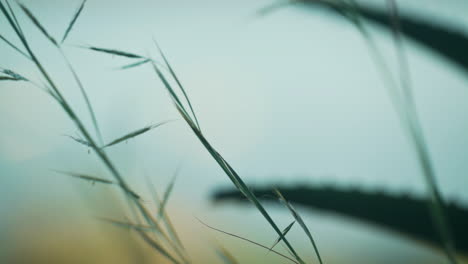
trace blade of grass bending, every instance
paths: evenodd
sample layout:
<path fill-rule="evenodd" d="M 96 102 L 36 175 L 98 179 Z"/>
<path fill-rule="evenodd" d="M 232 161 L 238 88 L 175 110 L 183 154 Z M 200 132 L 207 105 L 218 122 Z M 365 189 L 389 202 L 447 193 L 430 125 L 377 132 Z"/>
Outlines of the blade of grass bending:
<path fill-rule="evenodd" d="M 103 148 L 104 148 L 115 145 L 122 142 L 140 135 L 158 127 L 173 121 L 176 121 L 174 120 L 167 120 L 156 124 L 150 125 L 132 132 L 114 140 L 102 147 Z"/>
<path fill-rule="evenodd" d="M 4 15 L 26 49 L 32 60 L 49 85 L 50 89 L 52 89 L 53 93 L 51 93 L 56 100 L 70 119 L 77 127 L 84 137 L 86 142 L 88 143 L 111 173 L 114 178 L 116 179 L 124 194 L 131 198 L 134 203 L 147 222 L 152 225 L 156 225 L 157 224 L 149 212 L 146 208 L 130 189 L 128 185 L 120 173 L 106 154 L 97 145 L 79 118 L 75 113 L 61 93 L 59 89 L 54 82 L 46 70 L 35 55 L 25 37 L 21 32 L 19 25 L 17 26 L 1 1 L 0 2 L 0 10 Z M 167 236 L 163 233 L 163 237 L 167 240 Z"/>
<path fill-rule="evenodd" d="M 293 207 L 283 196 L 280 192 L 279 190 L 275 189 L 274 191 L 279 198 L 282 203 L 287 207 L 293 216 L 299 224 L 308 237 L 313 247 L 318 259 L 320 264 L 322 264 L 323 263 L 317 246 L 314 240 L 310 231 L 304 222 L 299 214 Z"/>
<path fill-rule="evenodd" d="M 270 250 L 269 248 L 261 244 L 251 240 L 238 235 L 221 230 L 211 226 L 207 224 L 200 220 L 201 219 L 196 218 L 201 224 L 211 229 L 224 234 L 240 239 L 255 245 L 263 248 L 267 250 Z M 300 262 L 297 261 L 285 255 L 274 250 L 272 250 L 270 251 L 274 253 L 277 255 L 289 260 L 291 262 L 299 264 Z"/>
<path fill-rule="evenodd" d="M 282 232 L 283 236 L 287 236 L 286 235 L 291 229 L 293 225 L 294 225 L 296 221 L 294 221 L 290 223 Z M 277 239 L 270 248 L 270 252 L 281 240 L 281 237 L 278 237 Z"/>
<path fill-rule="evenodd" d="M 43 34 L 46 38 L 47 37 L 56 47 L 58 44 L 54 38 L 49 34 L 39 21 L 28 8 L 21 3 L 19 3 L 19 5 L 24 12 L 35 25 Z"/>
<path fill-rule="evenodd" d="M 81 48 L 89 49 L 95 51 L 114 55 L 124 57 L 135 59 L 137 58 L 140 59 L 145 59 L 143 56 L 131 53 L 113 49 L 100 48 L 91 46 L 85 47 L 87 46 L 81 46 Z"/>
<path fill-rule="evenodd" d="M 398 8 L 395 0 L 386 0 L 387 6 L 389 11 L 389 15 L 391 22 L 391 26 L 393 34 L 393 39 L 400 71 L 400 84 L 404 94 L 410 103 L 414 105 L 411 77 L 408 59 L 405 51 L 399 16 Z"/>
<path fill-rule="evenodd" d="M 428 201 L 431 217 L 435 224 L 435 227 L 444 245 L 444 252 L 451 263 L 456 264 L 458 263 L 456 256 L 452 238 L 445 211 L 442 198 L 437 185 L 435 173 L 427 146 L 414 103 L 412 99 L 411 87 L 407 86 L 410 82 L 402 82 L 403 95 L 399 94 L 396 90 L 398 86 L 396 81 L 392 77 L 383 57 L 377 48 L 372 38 L 365 28 L 357 15 L 354 23 L 366 40 L 374 62 L 380 70 L 382 79 L 388 93 L 389 93 L 392 104 L 399 117 L 402 127 L 407 134 L 414 149 L 427 186 L 430 197 Z M 352 1 L 355 7 L 354 9 L 357 10 L 355 1 Z"/>
<path fill-rule="evenodd" d="M 99 128 L 96 116 L 89 98 L 87 93 L 79 77 L 68 59 L 64 52 L 60 46 L 57 46 L 59 51 L 60 52 L 75 80 L 78 86 L 87 106 L 96 134 L 99 144 L 101 145 L 105 144 L 103 142 L 102 134 Z"/>
<path fill-rule="evenodd" d="M 278 235 L 282 238 L 284 242 L 295 256 L 299 263 L 304 263 L 302 259 L 298 255 L 287 239 L 282 235 L 282 233 L 276 224 L 255 196 L 249 189 L 240 177 L 234 170 L 210 144 L 205 138 L 201 132 L 188 114 L 180 103 L 180 101 L 170 85 L 162 73 L 153 62 L 153 66 L 157 74 L 164 85 L 169 92 L 177 109 L 181 114 L 188 124 L 192 129 L 192 130 L 211 155 L 224 171 L 234 184 L 255 206 L 269 223 L 273 228 Z"/>
<path fill-rule="evenodd" d="M 97 177 L 89 175 L 78 173 L 64 171 L 56 170 L 51 170 L 55 172 L 77 178 L 85 180 L 90 181 L 93 183 L 98 182 L 96 183 L 110 184 L 114 184 L 116 183 L 110 180 L 104 179 Z"/>
<path fill-rule="evenodd" d="M 223 247 L 219 245 L 218 245 L 216 249 L 215 248 L 217 255 L 225 262 L 223 263 L 230 264 L 239 264 L 239 263 L 230 252 L 229 252 Z"/>
<path fill-rule="evenodd" d="M 61 43 L 63 43 L 72 29 L 74 25 L 82 11 L 87 0 L 83 0 L 80 6 L 73 17 L 67 28 L 61 41 Z"/>
<path fill-rule="evenodd" d="M 165 55 L 164 54 L 155 39 L 153 39 L 155 44 L 159 51 L 166 65 L 172 76 L 176 82 L 183 94 L 188 104 L 195 121 L 196 124 L 199 130 L 201 129 L 197 118 L 191 103 L 186 92 L 178 78 L 174 71 L 168 62 Z"/>
<path fill-rule="evenodd" d="M 0 39 L 2 40 L 9 46 L 25 57 L 30 60 L 31 58 L 24 52 L 17 47 L 11 42 L 7 39 L 1 35 L 0 34 Z"/>
<path fill-rule="evenodd" d="M 118 69 L 123 70 L 132 68 L 143 65 L 151 61 L 149 60 L 151 59 L 145 59 L 143 60 L 142 60 L 138 62 L 130 64 L 125 65 L 118 68 Z"/>
<path fill-rule="evenodd" d="M 135 224 L 109 219 L 103 218 L 99 218 L 102 220 L 110 223 L 119 227 L 125 228 L 129 229 L 134 230 L 139 233 L 142 238 L 152 247 L 175 264 L 182 264 L 174 257 L 160 244 L 155 240 L 148 236 L 145 231 L 150 231 L 154 228 L 147 226 L 135 225 Z"/>

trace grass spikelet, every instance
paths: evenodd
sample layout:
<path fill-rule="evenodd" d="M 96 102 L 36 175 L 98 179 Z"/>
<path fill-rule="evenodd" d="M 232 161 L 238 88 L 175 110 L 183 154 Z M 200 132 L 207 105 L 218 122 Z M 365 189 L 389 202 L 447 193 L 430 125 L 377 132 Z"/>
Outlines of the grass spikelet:
<path fill-rule="evenodd" d="M 63 43 L 72 29 L 82 11 L 84 7 L 87 0 L 83 0 L 80 6 L 73 17 L 67 28 L 61 41 L 61 43 Z"/>
<path fill-rule="evenodd" d="M 5 69 L 4 69 L 0 70 L 0 72 L 1 72 L 17 80 L 28 81 L 28 79 L 17 73 L 11 70 Z"/>
<path fill-rule="evenodd" d="M 284 197 L 277 188 L 274 191 L 277 196 L 278 196 L 280 200 L 289 210 L 301 227 L 306 234 L 310 241 L 313 247 L 318 259 L 320 264 L 324 263 L 323 262 L 316 244 L 313 238 L 311 233 L 299 214 L 298 213 L 293 207 Z"/>
<path fill-rule="evenodd" d="M 164 215 L 165 208 L 169 198 L 172 191 L 178 174 L 178 170 L 177 170 L 168 186 L 167 187 L 163 195 L 163 197 L 159 207 L 158 213 L 158 217 L 163 217 Z"/>
<path fill-rule="evenodd" d="M 64 171 L 54 170 L 52 171 L 62 174 L 69 175 L 69 176 L 89 181 L 93 184 L 95 183 L 110 184 L 115 184 L 115 182 L 110 180 L 104 179 L 97 177 L 89 175 L 78 173 Z"/>
<path fill-rule="evenodd" d="M 88 49 L 99 52 L 104 53 L 110 54 L 118 56 L 130 58 L 135 59 L 146 59 L 146 58 L 140 55 L 135 54 L 128 52 L 112 49 L 101 48 L 97 47 L 90 46 L 86 47 L 87 46 L 82 46 L 82 48 Z"/>
<path fill-rule="evenodd" d="M 151 61 L 149 60 L 151 59 L 144 59 L 140 61 L 135 63 L 125 65 L 118 68 L 118 69 L 123 70 L 132 68 L 140 66 L 145 64 Z"/>
<path fill-rule="evenodd" d="M 140 135 L 158 127 L 170 122 L 175 121 L 173 120 L 167 120 L 156 124 L 150 125 L 145 127 L 129 133 L 121 137 L 114 140 L 102 147 L 103 148 L 104 148 L 115 145 L 122 142 Z"/>
<path fill-rule="evenodd" d="M 93 145 L 87 141 L 83 139 L 69 135 L 63 135 L 66 136 L 70 138 L 79 143 L 88 147 L 93 147 Z"/>
<path fill-rule="evenodd" d="M 45 28 L 27 7 L 21 3 L 19 3 L 19 5 L 24 12 L 35 25 L 43 34 L 46 37 L 56 46 L 58 46 L 58 44 L 56 40 L 49 34 Z"/>

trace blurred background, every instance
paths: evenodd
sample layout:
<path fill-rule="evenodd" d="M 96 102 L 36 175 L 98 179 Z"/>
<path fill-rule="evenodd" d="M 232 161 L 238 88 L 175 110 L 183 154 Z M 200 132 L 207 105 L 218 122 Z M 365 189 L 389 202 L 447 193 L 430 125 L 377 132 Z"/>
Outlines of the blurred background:
<path fill-rule="evenodd" d="M 426 186 L 411 144 L 401 126 L 371 57 L 365 40 L 351 23 L 324 8 L 302 5 L 289 5 L 262 16 L 257 11 L 274 3 L 270 0 L 234 1 L 89 0 L 63 47 L 87 90 L 106 142 L 139 128 L 168 119 L 180 118 L 163 86 L 149 65 L 122 71 L 115 69 L 129 63 L 128 59 L 95 52 L 77 47 L 84 45 L 116 49 L 146 55 L 158 55 L 152 39 L 156 38 L 186 89 L 206 137 L 248 183 L 258 186 L 274 184 L 284 186 L 307 185 L 384 192 L 397 197 L 406 194 L 418 198 L 425 197 Z M 24 82 L 0 82 L 0 258 L 2 263 L 139 263 L 164 261 L 133 233 L 100 221 L 99 216 L 123 220 L 126 205 L 116 187 L 90 183 L 55 173 L 52 169 L 84 173 L 110 179 L 110 174 L 94 154 L 64 135 L 76 135 L 77 130 L 57 103 L 40 90 Z M 213 248 L 220 243 L 242 263 L 285 263 L 282 259 L 260 248 L 213 231 L 200 224 L 195 217 L 217 228 L 243 236 L 269 246 L 277 236 L 258 211 L 249 205 L 234 203 L 213 203 L 213 193 L 232 184 L 182 119 L 163 126 L 107 150 L 108 154 L 134 189 L 141 193 L 149 207 L 154 209 L 144 177 L 150 177 L 162 194 L 177 168 L 181 168 L 167 207 L 177 229 L 195 263 L 220 263 Z M 405 38 L 404 43 L 411 73 L 416 105 L 444 199 L 463 208 L 468 208 L 467 148 L 468 70 L 419 43 Z M 446 259 L 441 251 L 418 243 L 392 232 L 339 214 L 297 206 L 314 236 L 325 263 L 443 263 Z M 92 124 L 77 86 L 58 53 L 15 5 L 19 20 L 35 51 L 74 108 L 90 129 Z M 398 1 L 400 14 L 449 27 L 464 36 L 468 36 L 468 3 L 463 0 Z M 81 1 L 23 0 L 52 35 L 60 38 Z M 30 62 L 2 42 L 0 48 L 1 67 L 11 69 L 40 83 L 41 76 Z M 392 37 L 388 30 L 368 23 L 368 28 L 393 72 L 399 73 Z M 307 260 L 315 261 L 313 251 L 301 229 L 296 225 L 287 236 Z M 282 227 L 294 220 L 285 208 L 267 202 L 267 208 Z M 20 43 L 4 18 L 0 16 L 0 33 L 16 43 Z M 385 12 L 385 1 L 361 0 L 361 5 Z"/>

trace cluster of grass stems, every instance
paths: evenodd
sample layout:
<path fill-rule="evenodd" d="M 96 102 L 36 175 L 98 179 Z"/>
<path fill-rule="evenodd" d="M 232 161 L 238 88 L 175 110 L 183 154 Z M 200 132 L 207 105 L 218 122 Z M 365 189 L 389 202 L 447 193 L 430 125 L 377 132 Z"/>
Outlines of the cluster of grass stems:
<path fill-rule="evenodd" d="M 0 39 L 35 65 L 45 81 L 45 85 L 40 85 L 14 71 L 7 69 L 0 69 L 0 81 L 25 81 L 44 91 L 54 99 L 75 125 L 80 133 L 78 137 L 70 136 L 73 140 L 90 148 L 106 167 L 114 179 L 109 180 L 87 174 L 61 171 L 57 172 L 95 183 L 115 185 L 121 190 L 129 206 L 131 217 L 125 221 L 103 218 L 101 219 L 117 226 L 133 230 L 149 245 L 172 263 L 177 264 L 189 264 L 191 260 L 176 231 L 165 209 L 169 197 L 174 184 L 175 176 L 160 198 L 152 182 L 148 178 L 148 186 L 158 207 L 157 213 L 153 214 L 143 203 L 140 195 L 135 192 L 106 153 L 107 148 L 152 130 L 170 121 L 153 124 L 133 131 L 108 143 L 104 142 L 95 114 L 83 84 L 66 55 L 62 47 L 88 0 L 83 1 L 68 25 L 60 41 L 56 40 L 25 5 L 15 2 L 26 16 L 60 53 L 79 88 L 87 107 L 93 125 L 94 135 L 88 129 L 64 96 L 58 86 L 34 52 L 32 44 L 25 35 L 9 0 L 0 0 L 0 10 L 22 45 L 17 45 L 0 34 Z M 400 69 L 400 82 L 395 81 L 381 54 L 356 11 L 357 3 L 353 0 L 327 1 L 337 6 L 356 27 L 366 40 L 373 59 L 380 71 L 384 83 L 400 119 L 402 126 L 408 134 L 415 150 L 429 190 L 429 203 L 436 228 L 443 242 L 446 254 L 451 263 L 457 263 L 443 208 L 443 202 L 436 183 L 434 171 L 413 100 L 408 66 L 398 28 L 398 17 L 395 1 L 388 0 L 390 15 L 394 24 L 394 37 Z M 223 231 L 202 223 L 212 229 L 243 240 L 263 248 L 294 263 L 306 263 L 285 236 L 297 221 L 311 243 L 319 263 L 323 263 L 318 248 L 310 231 L 299 214 L 279 191 L 275 190 L 276 194 L 295 220 L 285 228 L 281 229 L 240 176 L 212 145 L 204 135 L 192 105 L 182 84 L 155 40 L 155 45 L 161 56 L 161 60 L 119 50 L 89 46 L 83 47 L 90 50 L 127 58 L 136 61 L 120 68 L 127 69 L 149 64 L 169 94 L 176 109 L 205 148 L 222 169 L 237 189 L 252 203 L 278 235 L 277 240 L 269 247 L 240 236 Z M 225 263 L 237 263 L 234 257 L 220 245 L 217 251 Z M 286 247 L 288 256 L 273 249 L 281 241 Z M 298 1 L 284 1 L 279 6 L 293 3 Z"/>

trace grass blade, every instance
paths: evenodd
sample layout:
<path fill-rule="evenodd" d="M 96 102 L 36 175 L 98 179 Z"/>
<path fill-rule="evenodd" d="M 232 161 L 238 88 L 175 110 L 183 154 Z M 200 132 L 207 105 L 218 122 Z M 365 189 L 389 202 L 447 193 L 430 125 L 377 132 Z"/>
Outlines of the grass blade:
<path fill-rule="evenodd" d="M 132 68 L 140 66 L 145 64 L 151 61 L 149 60 L 151 59 L 146 59 L 142 60 L 138 62 L 130 64 L 128 64 L 118 68 L 118 69 L 123 70 Z"/>
<path fill-rule="evenodd" d="M 158 211 L 158 215 L 159 217 L 163 217 L 165 209 L 165 207 L 167 203 L 174 186 L 175 182 L 176 179 L 178 174 L 178 170 L 177 170 L 168 186 L 167 186 L 166 190 L 163 195 L 162 202 L 161 200 L 160 206 Z"/>
<path fill-rule="evenodd" d="M 297 221 L 294 221 L 288 225 L 282 232 L 283 236 L 285 237 L 286 235 L 290 230 L 295 223 Z M 278 237 L 277 239 L 270 248 L 270 251 L 281 241 L 281 237 Z"/>
<path fill-rule="evenodd" d="M 183 245 L 169 216 L 166 212 L 165 207 L 162 211 L 162 216 L 161 218 L 165 225 L 167 229 L 169 234 L 171 237 L 179 247 L 181 250 L 186 251 L 184 246 Z M 156 191 L 156 189 L 153 183 L 149 177 L 146 177 L 147 185 L 152 195 L 153 200 L 156 206 L 160 206 L 161 202 L 161 200 L 158 195 Z"/>
<path fill-rule="evenodd" d="M 62 39 L 61 43 L 63 43 L 72 29 L 74 25 L 82 11 L 87 0 L 83 0 L 79 8 L 76 12 L 68 26 L 67 30 L 66 30 Z"/>
<path fill-rule="evenodd" d="M 21 3 L 19 3 L 20 7 L 33 23 L 43 34 L 46 37 L 56 46 L 58 46 L 58 45 L 56 41 L 46 30 L 39 21 L 27 7 Z"/>
<path fill-rule="evenodd" d="M 102 147 L 103 148 L 109 147 L 127 140 L 140 135 L 158 127 L 170 122 L 175 121 L 173 120 L 167 120 L 156 124 L 150 125 L 132 132 L 114 140 Z"/>
<path fill-rule="evenodd" d="M 131 58 L 136 59 L 134 58 L 145 59 L 143 56 L 127 52 L 113 49 L 100 48 L 98 47 L 88 46 L 90 47 L 81 47 L 87 49 L 88 49 L 99 52 L 104 53 L 110 54 L 123 57 Z"/>
<path fill-rule="evenodd" d="M 256 197 L 235 171 L 227 162 L 211 145 L 206 139 L 196 124 L 188 114 L 171 86 L 157 66 L 153 62 L 153 67 L 161 81 L 170 94 L 177 109 L 195 134 L 210 154 L 224 171 L 232 182 L 254 205 L 264 217 L 276 232 L 283 240 L 286 245 L 293 254 L 299 263 L 304 263 L 288 241 L 284 236 L 274 221 Z"/>
<path fill-rule="evenodd" d="M 181 83 L 179 79 L 170 65 L 167 59 L 159 46 L 155 40 L 154 41 L 169 71 L 179 87 L 183 94 L 188 104 L 192 114 L 194 118 L 195 123 L 197 126 L 200 131 L 200 126 L 197 118 L 191 103 L 186 92 Z"/>
<path fill-rule="evenodd" d="M 116 183 L 110 180 L 104 179 L 97 177 L 89 175 L 78 173 L 69 172 L 56 170 L 52 170 L 55 172 L 62 174 L 69 175 L 69 176 L 89 181 L 94 184 L 95 183 L 110 184 L 114 184 Z"/>
<path fill-rule="evenodd" d="M 78 75 L 65 54 L 61 47 L 57 46 L 70 71 L 72 74 L 77 84 L 84 99 L 94 127 L 99 144 L 103 145 L 103 141 L 101 132 L 98 125 L 97 118 L 94 111 L 91 103 L 87 93 L 82 82 L 81 81 Z"/>
<path fill-rule="evenodd" d="M 218 232 L 237 238 L 243 240 L 252 244 L 263 248 L 269 250 L 271 250 L 269 248 L 261 244 L 251 240 L 238 235 L 221 230 L 211 226 L 207 224 L 200 220 L 201 219 L 196 218 L 200 223 L 209 228 Z M 289 261 L 299 264 L 300 262 L 297 261 L 285 255 L 274 250 L 272 250 L 270 251 L 274 253 L 277 255 L 289 260 Z"/>
<path fill-rule="evenodd" d="M 278 189 L 273 190 L 277 195 L 282 203 L 287 207 L 293 216 L 299 224 L 308 237 L 314 249 L 320 264 L 322 264 L 323 263 L 319 252 L 316 244 L 313 238 L 311 233 L 299 214 L 298 213 L 293 207 L 283 196 Z"/>
<path fill-rule="evenodd" d="M 29 56 L 15 45 L 7 39 L 1 35 L 0 34 L 0 39 L 2 40 L 9 46 L 15 50 L 22 55 L 30 60 L 31 59 L 30 56 Z"/>

